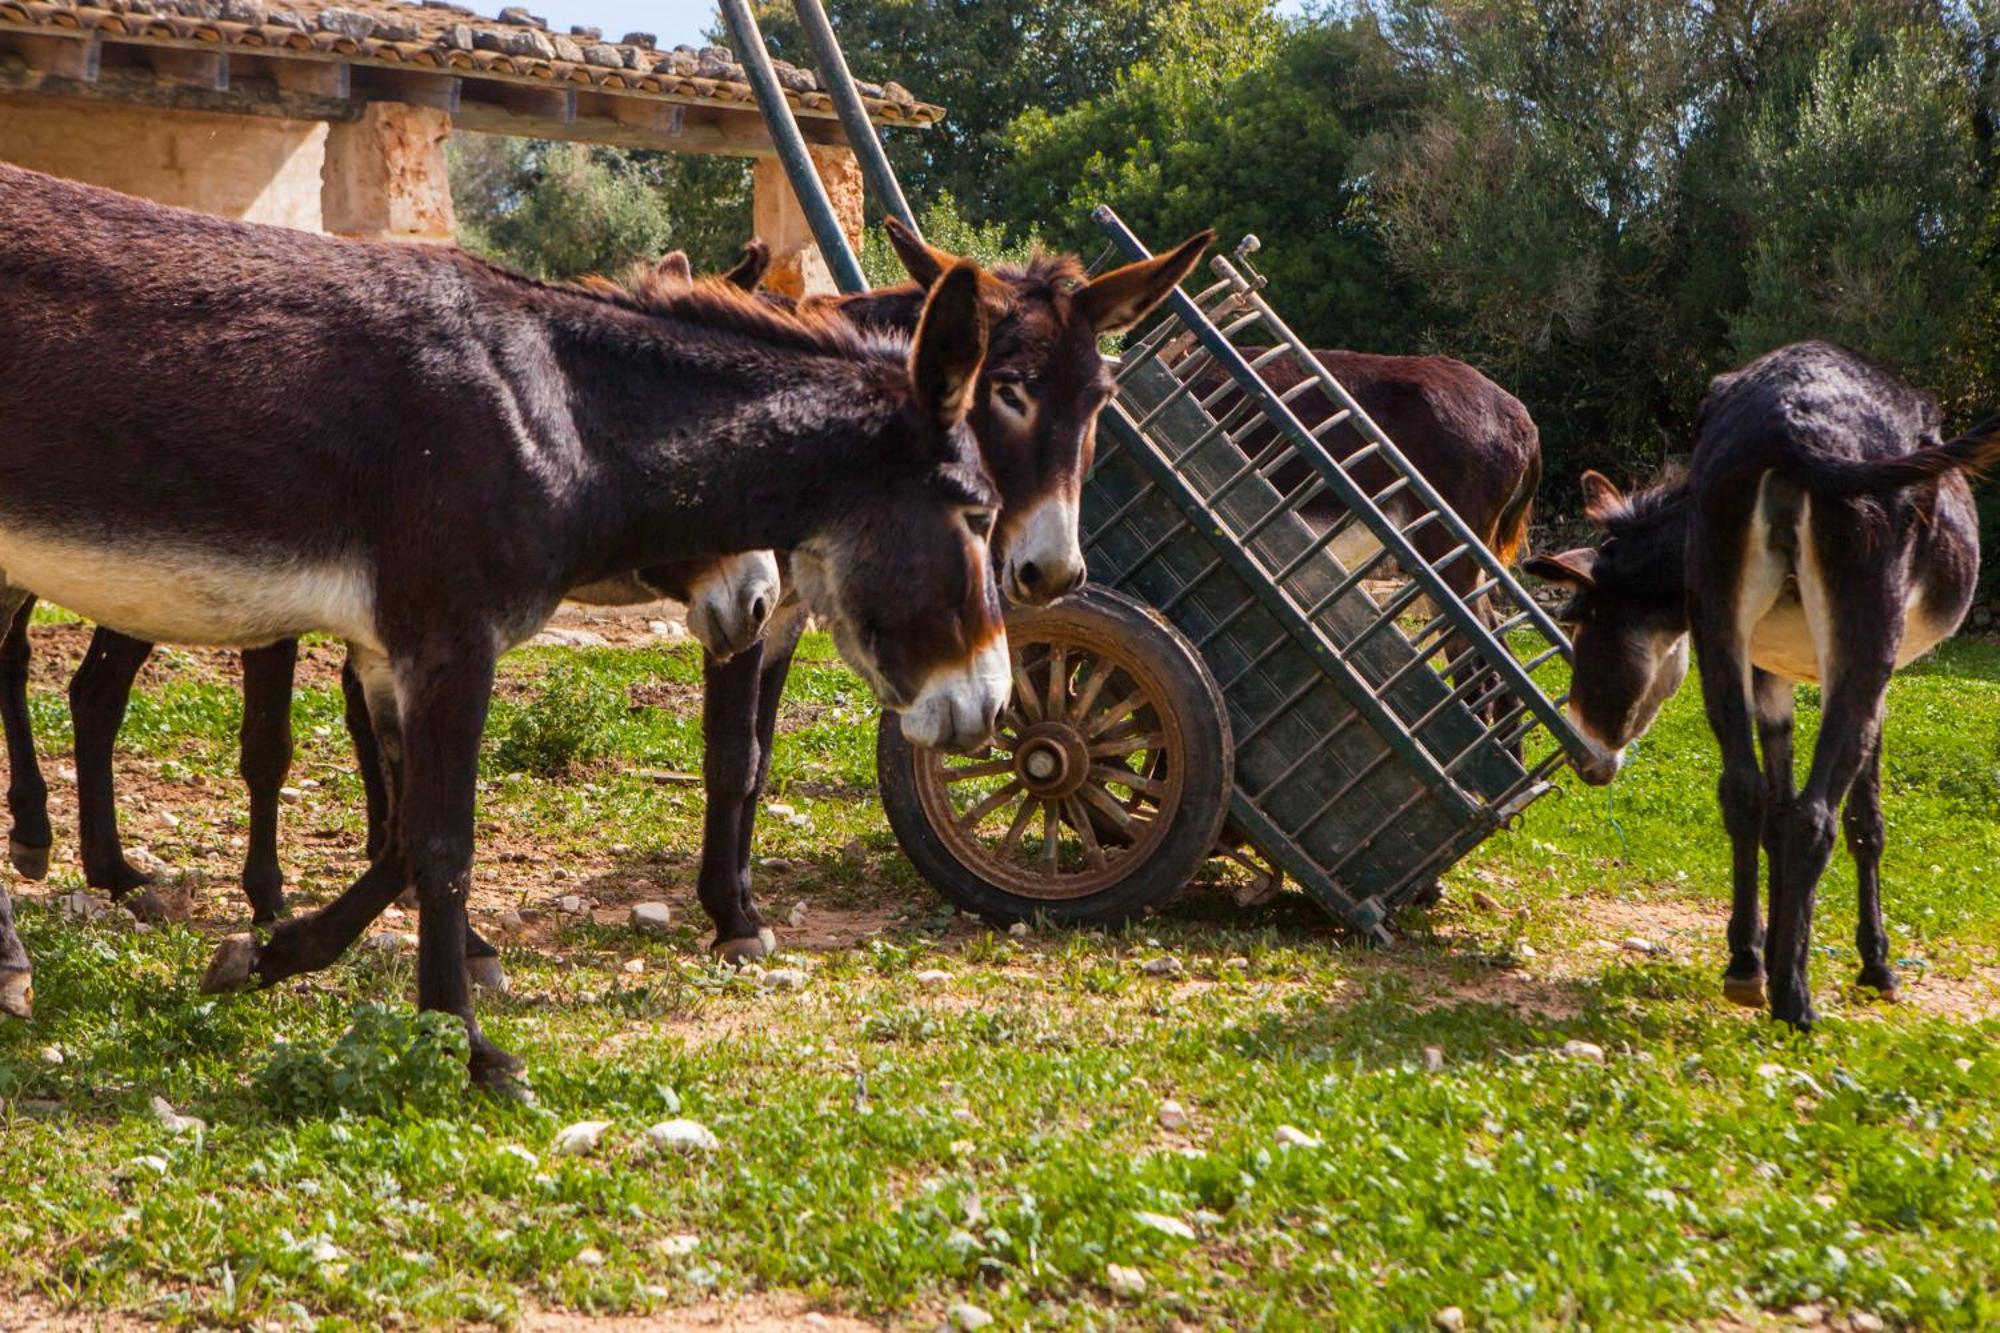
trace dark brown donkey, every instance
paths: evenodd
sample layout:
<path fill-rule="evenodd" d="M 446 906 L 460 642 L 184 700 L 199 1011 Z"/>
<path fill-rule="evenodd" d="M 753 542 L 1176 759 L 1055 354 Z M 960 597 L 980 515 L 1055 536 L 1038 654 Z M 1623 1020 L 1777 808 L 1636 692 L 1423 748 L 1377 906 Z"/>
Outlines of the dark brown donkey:
<path fill-rule="evenodd" d="M 466 1022 L 475 1078 L 504 1085 L 518 1064 L 478 1030 L 464 969 L 478 748 L 498 653 L 536 631 L 567 589 L 625 570 L 752 549 L 790 549 L 800 591 L 921 745 L 971 746 L 984 740 L 1009 687 L 1005 640 L 983 535 L 996 501 L 966 425 L 986 344 L 978 269 L 960 264 L 936 283 L 913 341 L 860 333 L 834 320 L 780 313 L 722 285 L 675 285 L 625 299 L 527 281 L 455 251 L 352 242 L 224 221 L 0 166 L 0 451 L 0 568 L 15 600 L 32 592 L 139 639 L 246 646 L 318 630 L 346 639 L 362 683 L 393 800 L 384 850 L 360 880 L 322 913 L 283 924 L 267 946 L 232 940 L 216 967 L 267 983 L 310 943 L 316 921 L 366 911 L 411 884 L 420 898 L 418 1001 Z M 31 975 L 8 909 L 0 925 L 0 1002 L 27 1010 Z M 120 366 L 112 389 L 98 369 Z"/>
<path fill-rule="evenodd" d="M 1765 972 L 1758 894 L 1759 845 L 1769 861 L 1771 1013 L 1803 1029 L 1815 1020 L 1807 973 L 1812 908 L 1843 804 L 1846 841 L 1858 867 L 1860 983 L 1892 997 L 1896 987 L 1881 918 L 1880 746 L 1885 694 L 1891 673 L 1953 633 L 1969 606 L 1978 567 L 1977 514 L 1962 470 L 2000 459 L 2000 417 L 1949 443 L 1939 443 L 1935 401 L 1856 352 L 1809 341 L 1780 349 L 1714 381 L 1700 411 L 1691 471 L 1628 498 L 1598 473 L 1584 474 L 1588 515 L 1606 534 L 1600 546 L 1536 558 L 1527 570 L 1575 590 L 1562 618 L 1572 625 L 1576 663 L 1570 715 L 1599 753 L 1579 770 L 1588 782 L 1610 782 L 1629 743 L 1646 729 L 1686 675 L 1689 636 L 1698 655 L 1707 716 L 1724 754 L 1718 795 L 1733 848 L 1733 903 L 1724 994 L 1740 1004 L 1764 1004 Z M 1822 685 L 1822 720 L 1803 791 L 1793 790 L 1793 683 Z"/>

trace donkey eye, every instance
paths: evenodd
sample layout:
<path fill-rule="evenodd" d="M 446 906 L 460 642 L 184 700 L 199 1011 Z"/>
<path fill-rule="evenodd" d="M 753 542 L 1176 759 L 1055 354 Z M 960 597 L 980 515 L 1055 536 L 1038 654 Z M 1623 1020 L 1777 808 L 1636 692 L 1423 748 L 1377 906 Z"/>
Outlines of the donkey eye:
<path fill-rule="evenodd" d="M 995 385 L 995 393 L 1006 407 L 1017 414 L 1025 415 L 1029 409 L 1028 398 L 1016 382 L 1006 381 Z"/>
<path fill-rule="evenodd" d="M 995 515 L 992 509 L 979 508 L 963 510 L 964 522 L 975 537 L 982 541 L 989 540 L 993 527 Z"/>

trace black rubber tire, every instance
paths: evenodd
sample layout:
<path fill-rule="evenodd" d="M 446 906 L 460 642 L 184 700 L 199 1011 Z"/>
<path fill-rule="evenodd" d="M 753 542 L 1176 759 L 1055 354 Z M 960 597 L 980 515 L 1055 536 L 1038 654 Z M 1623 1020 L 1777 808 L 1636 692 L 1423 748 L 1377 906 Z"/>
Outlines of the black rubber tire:
<path fill-rule="evenodd" d="M 1091 586 L 1047 608 L 1013 608 L 1006 619 L 1011 633 L 1029 628 L 1058 640 L 1080 627 L 1123 644 L 1147 675 L 1157 711 L 1171 714 L 1187 763 L 1180 798 L 1169 827 L 1149 853 L 1136 861 L 1116 881 L 1084 896 L 1053 900 L 1012 891 L 959 858 L 934 828 L 918 791 L 919 751 L 905 740 L 896 714 L 884 712 L 878 731 L 878 782 L 888 819 L 904 852 L 921 874 L 957 907 L 999 924 L 1042 918 L 1070 924 L 1118 925 L 1173 899 L 1209 858 L 1228 815 L 1233 779 L 1233 749 L 1223 697 L 1208 669 L 1190 644 L 1158 614 L 1124 594 Z"/>

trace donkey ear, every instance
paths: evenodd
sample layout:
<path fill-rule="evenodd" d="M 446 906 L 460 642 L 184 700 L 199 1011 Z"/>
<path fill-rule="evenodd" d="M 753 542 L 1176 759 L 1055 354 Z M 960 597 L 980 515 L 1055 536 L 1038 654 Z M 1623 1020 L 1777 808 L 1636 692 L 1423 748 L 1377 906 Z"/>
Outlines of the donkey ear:
<path fill-rule="evenodd" d="M 737 263 L 722 275 L 725 281 L 745 291 L 754 291 L 762 280 L 769 266 L 770 256 L 768 245 L 758 238 L 753 238 L 742 247 L 742 256 Z"/>
<path fill-rule="evenodd" d="M 1078 308 L 1100 336 L 1124 333 L 1146 316 L 1192 271 L 1201 254 L 1216 236 L 1210 229 L 1189 238 L 1173 250 L 1141 262 L 1130 264 L 1095 278 L 1077 293 Z"/>
<path fill-rule="evenodd" d="M 970 409 L 987 345 L 987 326 L 980 293 L 980 269 L 968 260 L 952 264 L 931 288 L 922 314 L 911 353 L 911 378 L 920 407 L 940 429 L 947 430 L 961 422 Z"/>
<path fill-rule="evenodd" d="M 1594 589 L 1594 568 L 1598 554 L 1593 548 L 1578 548 L 1552 555 L 1540 555 L 1532 557 L 1523 563 L 1522 568 L 1525 572 L 1545 581 L 1581 589 Z"/>
<path fill-rule="evenodd" d="M 655 263 L 653 272 L 656 277 L 684 284 L 691 285 L 694 280 L 690 262 L 685 252 L 680 250 L 673 250 L 664 255 Z"/>
<path fill-rule="evenodd" d="M 1585 514 L 1595 524 L 1601 528 L 1626 508 L 1626 498 L 1617 486 L 1602 474 L 1594 470 L 1587 470 L 1582 474 L 1581 482 L 1585 504 Z"/>
<path fill-rule="evenodd" d="M 883 224 L 893 249 L 911 278 L 922 288 L 929 290 L 947 270 L 961 261 L 957 256 L 929 246 L 913 231 L 893 217 L 885 217 Z"/>

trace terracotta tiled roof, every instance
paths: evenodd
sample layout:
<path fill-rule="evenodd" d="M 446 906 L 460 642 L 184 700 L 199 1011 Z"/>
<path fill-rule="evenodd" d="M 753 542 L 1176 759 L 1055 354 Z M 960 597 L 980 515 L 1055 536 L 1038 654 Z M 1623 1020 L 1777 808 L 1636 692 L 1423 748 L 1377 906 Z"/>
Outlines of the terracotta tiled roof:
<path fill-rule="evenodd" d="M 490 19 L 447 0 L 408 4 L 385 0 L 29 0 L 0 0 L 0 32 L 32 29 L 98 32 L 106 41 L 214 44 L 217 49 L 259 49 L 258 54 L 342 59 L 354 64 L 436 70 L 469 78 L 522 79 L 685 101 L 755 104 L 745 73 L 729 51 L 719 47 L 659 49 L 650 34 L 628 32 L 615 40 L 588 27 L 557 33 L 523 7 L 509 7 Z M 877 84 L 859 85 L 871 115 L 881 123 L 927 125 L 942 118 L 943 108 L 919 102 L 897 83 Z M 795 109 L 809 114 L 830 115 L 831 103 L 813 71 L 778 62 L 777 75 Z"/>

